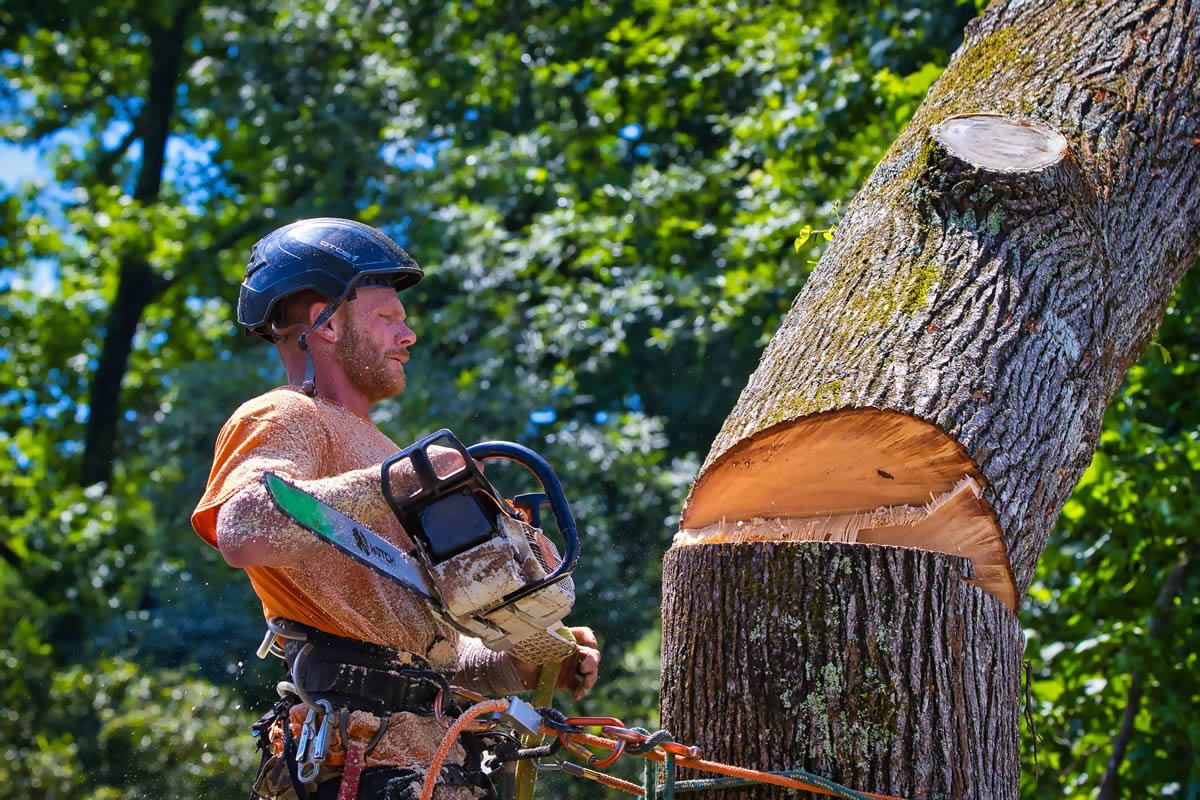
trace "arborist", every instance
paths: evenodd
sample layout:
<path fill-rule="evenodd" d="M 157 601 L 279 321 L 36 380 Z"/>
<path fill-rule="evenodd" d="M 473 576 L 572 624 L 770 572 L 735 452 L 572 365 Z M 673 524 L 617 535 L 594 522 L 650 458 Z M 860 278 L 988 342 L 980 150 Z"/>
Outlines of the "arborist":
<path fill-rule="evenodd" d="M 381 493 L 381 464 L 400 449 L 367 416 L 372 405 L 405 390 L 405 366 L 416 339 L 397 293 L 421 281 L 424 272 L 393 240 L 371 226 L 340 218 L 301 220 L 270 233 L 253 247 L 241 291 L 236 316 L 246 332 L 275 344 L 290 382 L 242 404 L 220 431 L 206 491 L 191 519 L 194 529 L 234 567 L 244 568 L 289 662 L 280 702 L 254 726 L 264 755 L 252 797 L 316 799 L 353 797 L 347 745 L 359 742 L 354 774 L 358 799 L 402 800 L 415 797 L 445 728 L 438 713 L 449 683 L 496 698 L 533 688 L 538 667 L 494 650 L 438 621 L 416 596 L 314 537 L 274 506 L 260 478 L 269 470 L 370 528 L 403 550 L 413 547 Z M 494 797 L 494 790 L 479 766 L 480 753 L 468 740 L 445 760 L 435 797 L 441 799 Z M 572 626 L 579 654 L 564 663 L 558 685 L 579 697 L 595 684 L 600 658 L 592 629 Z M 449 447 L 430 447 L 429 457 L 438 473 L 464 466 L 462 454 Z M 339 742 L 342 756 L 298 764 L 296 754 L 322 737 L 321 748 Z M 388 467 L 392 487 L 416 485 L 411 462 Z M 314 702 L 330 712 L 318 731 L 304 724 Z"/>

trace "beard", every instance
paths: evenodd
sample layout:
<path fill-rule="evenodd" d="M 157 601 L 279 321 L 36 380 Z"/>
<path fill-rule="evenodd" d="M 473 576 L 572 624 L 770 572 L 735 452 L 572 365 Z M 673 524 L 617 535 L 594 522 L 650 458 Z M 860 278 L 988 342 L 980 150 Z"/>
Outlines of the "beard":
<path fill-rule="evenodd" d="M 385 349 L 378 346 L 350 319 L 344 329 L 344 335 L 337 340 L 335 347 L 336 355 L 351 383 L 372 402 L 396 396 L 405 390 L 406 380 L 403 365 L 392 357 L 405 352 L 404 348 Z"/>

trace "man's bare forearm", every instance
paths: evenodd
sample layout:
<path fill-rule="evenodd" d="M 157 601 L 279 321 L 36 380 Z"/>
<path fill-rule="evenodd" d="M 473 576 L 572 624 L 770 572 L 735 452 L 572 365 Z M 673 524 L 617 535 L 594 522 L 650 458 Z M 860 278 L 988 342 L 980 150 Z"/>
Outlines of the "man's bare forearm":
<path fill-rule="evenodd" d="M 261 482 L 256 481 L 240 489 L 221 506 L 216 523 L 217 545 L 226 561 L 234 567 L 262 566 L 286 566 L 299 563 L 328 547 L 277 509 Z M 381 492 L 378 467 L 369 467 L 322 479 L 294 482 L 299 488 L 364 523 L 371 524 L 389 511 Z"/>
<path fill-rule="evenodd" d="M 302 562 L 327 546 L 276 508 L 262 483 L 257 481 L 240 489 L 221 506 L 216 523 L 217 545 L 226 561 L 234 567 L 263 566 L 286 566 Z M 330 477 L 311 480 L 292 480 L 297 487 L 368 526 L 391 512 L 381 490 L 381 467 L 376 465 Z M 391 479 L 397 494 L 406 495 L 417 490 L 420 485 L 409 461 L 405 460 L 392 466 Z M 461 458 L 453 451 L 446 451 L 452 455 L 430 454 L 461 463 Z"/>

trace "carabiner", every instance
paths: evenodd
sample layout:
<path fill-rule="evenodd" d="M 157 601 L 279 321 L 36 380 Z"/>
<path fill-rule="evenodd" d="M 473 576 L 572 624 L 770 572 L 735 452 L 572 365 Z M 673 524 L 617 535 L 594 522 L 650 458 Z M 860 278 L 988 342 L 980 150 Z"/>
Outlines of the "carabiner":
<path fill-rule="evenodd" d="M 298 777 L 302 783 L 308 783 L 315 779 L 321 765 L 326 759 L 332 713 L 332 705 L 327 699 L 321 699 L 316 702 L 322 710 L 320 725 L 315 724 L 316 711 L 311 708 L 302 727 L 301 737 L 297 755 Z M 312 747 L 311 756 L 306 752 L 311 741 Z"/>
<path fill-rule="evenodd" d="M 602 770 L 612 765 L 622 754 L 626 744 L 623 739 L 617 739 L 616 745 L 611 754 L 601 760 L 594 755 L 589 758 L 589 765 L 598 770 Z"/>
<path fill-rule="evenodd" d="M 481 717 L 473 721 L 465 728 L 465 732 L 482 732 L 492 730 L 499 725 L 498 712 L 486 717 Z M 433 714 L 436 721 L 445 728 L 449 729 L 451 722 L 442 712 L 444 689 L 439 688 L 433 704 Z M 484 701 L 485 697 L 456 687 L 452 687 L 452 693 L 466 697 L 476 703 Z"/>
<path fill-rule="evenodd" d="M 298 764 L 307 761 L 307 753 L 310 741 L 315 734 L 314 727 L 316 710 L 312 708 L 310 708 L 302 724 L 299 738 L 297 744 L 296 760 Z"/>
<path fill-rule="evenodd" d="M 663 742 L 657 745 L 667 753 L 685 758 L 694 759 L 702 759 L 702 749 L 696 746 L 689 746 L 674 742 Z"/>
<path fill-rule="evenodd" d="M 602 734 L 624 742 L 629 744 L 638 745 L 643 744 L 648 738 L 646 735 L 632 729 L 610 725 L 603 725 L 600 730 Z"/>
<path fill-rule="evenodd" d="M 580 759 L 593 763 L 595 758 L 595 754 L 580 743 L 566 738 L 566 734 L 560 734 L 557 738 L 561 741 L 566 749 Z"/>
<path fill-rule="evenodd" d="M 612 717 L 569 717 L 565 719 L 563 724 L 585 727 L 589 727 L 612 726 L 624 729 L 626 726 L 622 720 Z"/>

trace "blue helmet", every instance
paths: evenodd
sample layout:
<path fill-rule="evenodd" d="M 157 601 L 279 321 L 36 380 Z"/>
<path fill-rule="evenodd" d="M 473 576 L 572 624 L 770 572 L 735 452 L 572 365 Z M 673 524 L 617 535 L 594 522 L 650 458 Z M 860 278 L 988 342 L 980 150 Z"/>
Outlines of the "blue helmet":
<path fill-rule="evenodd" d="M 409 255 L 385 234 L 363 223 L 339 218 L 314 218 L 295 222 L 273 231 L 254 245 L 241 287 L 236 317 L 248 334 L 273 342 L 277 337 L 272 330 L 272 315 L 279 301 L 292 293 L 312 288 L 327 297 L 330 303 L 322 317 L 327 318 L 337 306 L 353 298 L 355 289 L 367 286 L 393 286 L 397 291 L 413 286 L 423 278 L 423 271 Z"/>

